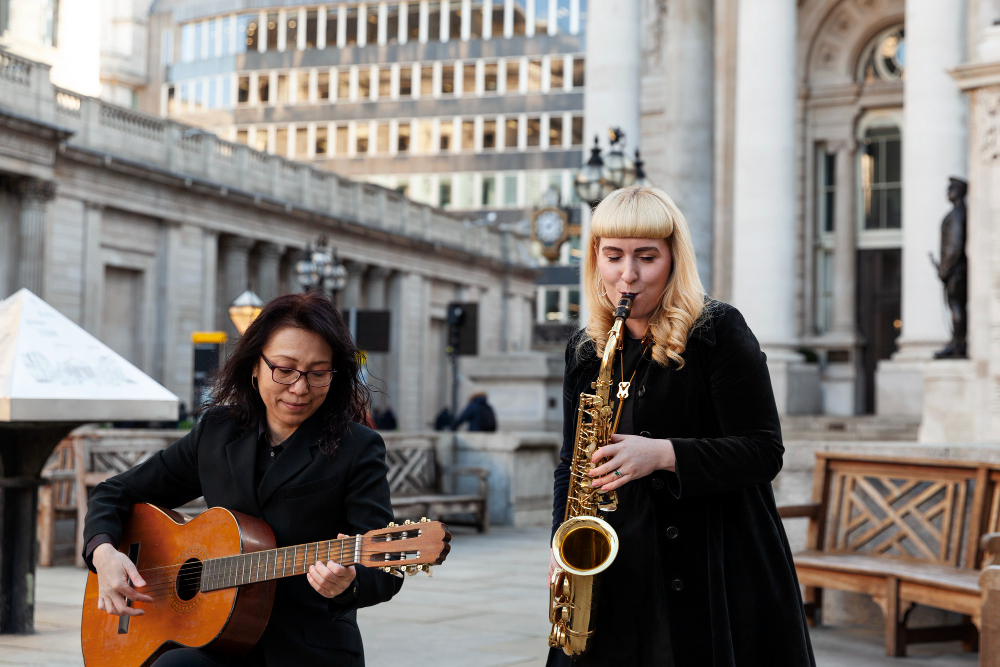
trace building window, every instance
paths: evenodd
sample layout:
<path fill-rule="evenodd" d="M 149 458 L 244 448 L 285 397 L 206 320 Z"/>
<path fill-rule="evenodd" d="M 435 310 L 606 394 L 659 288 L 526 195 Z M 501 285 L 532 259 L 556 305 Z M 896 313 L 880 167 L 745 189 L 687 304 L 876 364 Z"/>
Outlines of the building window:
<path fill-rule="evenodd" d="M 366 14 L 367 14 L 366 21 L 366 43 L 369 45 L 376 45 L 378 40 L 378 5 L 373 3 L 374 4 L 368 6 Z"/>
<path fill-rule="evenodd" d="M 289 100 L 289 89 L 288 74 L 278 74 L 277 79 L 277 102 L 282 103 L 287 103 Z"/>
<path fill-rule="evenodd" d="M 901 229 L 901 139 L 899 129 L 894 125 L 871 127 L 865 134 L 860 164 L 864 226 L 864 230 L 891 229 Z"/>
<path fill-rule="evenodd" d="M 401 66 L 399 72 L 399 97 L 409 97 L 412 93 L 412 67 L 408 66 Z"/>
<path fill-rule="evenodd" d="M 570 34 L 571 30 L 570 20 L 571 18 L 571 0 L 557 0 L 556 17 L 558 32 L 564 34 Z"/>
<path fill-rule="evenodd" d="M 439 148 L 440 152 L 448 152 L 452 147 L 453 123 L 449 121 L 443 121 L 440 126 L 439 139 Z"/>
<path fill-rule="evenodd" d="M 541 125 L 540 118 L 527 118 L 527 132 L 526 143 L 527 147 L 540 147 Z"/>
<path fill-rule="evenodd" d="M 492 176 L 485 176 L 482 178 L 481 195 L 481 205 L 488 207 L 496 206 L 496 179 Z"/>
<path fill-rule="evenodd" d="M 491 31 L 493 39 L 501 39 L 504 35 L 504 4 L 495 0 L 493 4 L 491 23 Z"/>
<path fill-rule="evenodd" d="M 496 147 L 496 121 L 492 120 L 483 122 L 483 129 L 482 146 L 483 150 L 494 150 Z"/>
<path fill-rule="evenodd" d="M 862 83 L 869 84 L 879 81 L 889 83 L 898 83 L 903 81 L 905 61 L 905 32 L 902 26 L 895 26 L 882 32 L 871 41 L 863 52 L 861 71 L 859 73 L 859 78 Z"/>
<path fill-rule="evenodd" d="M 328 151 L 328 128 L 325 126 L 318 126 L 315 133 L 314 150 L 314 154 L 317 156 L 326 155 Z"/>
<path fill-rule="evenodd" d="M 525 173 L 525 204 L 529 206 L 536 206 L 539 201 L 541 192 L 540 185 L 541 176 L 540 172 L 529 171 Z"/>
<path fill-rule="evenodd" d="M 352 7 L 346 9 L 346 45 L 356 45 L 358 40 L 358 11 L 357 7 Z"/>
<path fill-rule="evenodd" d="M 379 76 L 378 91 L 380 99 L 388 99 L 391 94 L 391 69 L 384 67 L 379 70 Z"/>
<path fill-rule="evenodd" d="M 267 16 L 267 50 L 277 50 L 278 44 L 278 13 L 269 13 Z"/>
<path fill-rule="evenodd" d="M 399 30 L 399 5 L 392 4 L 387 7 L 386 43 L 390 44 L 394 44 L 398 42 Z"/>
<path fill-rule="evenodd" d="M 241 15 L 237 17 L 236 53 L 245 53 L 248 49 L 256 49 L 257 15 Z"/>
<path fill-rule="evenodd" d="M 461 8 L 462 2 L 454 2 L 450 4 L 449 15 L 449 34 L 448 39 L 453 40 L 457 40 L 461 39 L 461 27 L 462 21 Z"/>
<path fill-rule="evenodd" d="M 273 153 L 283 157 L 288 157 L 288 132 L 286 127 L 283 127 L 276 130 L 275 136 L 276 138 L 275 145 Z"/>
<path fill-rule="evenodd" d="M 562 122 L 562 118 L 558 116 L 550 116 L 549 123 L 549 146 L 554 148 L 561 147 L 563 142 Z"/>
<path fill-rule="evenodd" d="M 542 68 L 542 63 L 540 59 L 532 59 L 528 61 L 528 91 L 536 92 L 541 90 Z"/>
<path fill-rule="evenodd" d="M 429 154 L 433 152 L 433 122 L 430 120 L 420 120 L 418 123 L 418 149 L 421 154 Z"/>
<path fill-rule="evenodd" d="M 827 152 L 823 148 L 819 153 L 817 161 L 817 178 L 818 182 L 817 211 L 818 233 L 829 233 L 834 231 L 834 210 L 836 186 L 835 180 L 836 166 L 836 154 Z"/>
<path fill-rule="evenodd" d="M 483 10 L 483 2 L 474 0 L 470 5 L 471 16 L 470 19 L 470 40 L 482 39 L 483 35 L 483 27 L 484 23 Z"/>
<path fill-rule="evenodd" d="M 219 21 L 211 20 L 206 22 L 205 27 L 207 48 L 205 56 L 211 58 L 215 57 L 216 49 L 221 46 L 219 34 Z"/>
<path fill-rule="evenodd" d="M 298 25 L 297 16 L 297 12 L 293 11 L 288 13 L 286 20 L 286 50 L 295 50 L 297 47 Z"/>
<path fill-rule="evenodd" d="M 562 57 L 556 56 L 551 59 L 550 66 L 550 90 L 552 91 L 561 90 L 564 85 L 564 63 Z"/>
<path fill-rule="evenodd" d="M 548 0 L 536 0 L 535 5 L 535 35 L 545 35 L 548 31 L 549 21 Z"/>
<path fill-rule="evenodd" d="M 420 8 L 419 2 L 412 1 L 408 4 L 407 21 L 407 29 L 408 41 L 417 42 L 419 38 Z"/>
<path fill-rule="evenodd" d="M 336 143 L 335 148 L 337 156 L 346 156 L 348 153 L 348 143 L 349 135 L 348 126 L 341 125 L 336 127 Z"/>
<path fill-rule="evenodd" d="M 487 63 L 484 67 L 484 92 L 493 92 L 497 91 L 498 79 L 498 67 L 497 63 Z"/>
<path fill-rule="evenodd" d="M 506 130 L 505 135 L 505 147 L 509 149 L 516 149 L 518 145 L 518 120 L 515 118 L 511 119 L 507 119 L 505 123 Z"/>
<path fill-rule="evenodd" d="M 360 102 L 369 99 L 371 95 L 371 75 L 370 70 L 367 66 L 361 65 L 358 70 L 358 81 L 357 98 Z"/>
<path fill-rule="evenodd" d="M 245 129 L 238 129 L 236 136 L 236 142 L 243 145 L 248 145 L 248 131 Z"/>
<path fill-rule="evenodd" d="M 579 146 L 583 145 L 583 116 L 575 116 L 572 118 L 571 141 L 571 145 L 575 146 Z"/>
<path fill-rule="evenodd" d="M 363 121 L 356 124 L 356 155 L 364 155 L 368 153 L 369 135 L 369 124 Z"/>
<path fill-rule="evenodd" d="M 515 60 L 507 60 L 505 64 L 506 66 L 506 92 L 509 94 L 514 93 L 516 94 L 519 90 L 519 61 Z"/>
<path fill-rule="evenodd" d="M 304 158 L 308 156 L 308 130 L 304 127 L 300 127 L 296 129 L 295 136 L 295 157 L 300 158 Z"/>
<path fill-rule="evenodd" d="M 269 77 L 267 72 L 261 72 L 258 77 L 258 102 L 262 104 L 269 102 Z"/>
<path fill-rule="evenodd" d="M 182 62 L 193 62 L 195 50 L 194 30 L 194 24 L 189 24 L 182 25 L 181 32 L 181 58 Z"/>
<path fill-rule="evenodd" d="M 261 126 L 256 128 L 255 140 L 254 145 L 255 150 L 262 152 L 266 152 L 268 147 L 268 131 L 266 126 Z"/>
<path fill-rule="evenodd" d="M 397 152 L 402 153 L 408 152 L 410 147 L 410 132 L 411 128 L 409 123 L 400 123 L 398 127 L 397 142 Z"/>
<path fill-rule="evenodd" d="M 588 15 L 587 6 L 587 0 L 579 0 L 578 15 L 578 21 L 577 34 L 586 35 L 586 24 Z"/>
<path fill-rule="evenodd" d="M 452 201 L 452 184 L 450 178 L 443 177 L 439 180 L 438 195 L 438 206 L 445 209 L 450 208 Z"/>
<path fill-rule="evenodd" d="M 338 70 L 337 83 L 338 99 L 341 101 L 348 101 L 350 94 L 350 70 L 346 67 Z"/>
<path fill-rule="evenodd" d="M 433 94 L 433 66 L 426 64 L 420 67 L 420 73 L 421 80 L 420 93 L 422 97 L 431 97 Z"/>
<path fill-rule="evenodd" d="M 177 104 L 175 86 L 172 85 L 167 87 L 167 111 L 168 115 L 174 115 L 177 111 Z"/>
<path fill-rule="evenodd" d="M 322 100 L 328 100 L 330 96 L 330 79 L 328 71 L 324 71 L 317 74 L 317 99 Z"/>
<path fill-rule="evenodd" d="M 527 15 L 526 0 L 514 0 L 512 9 L 514 14 L 513 19 L 513 36 L 521 36 L 525 35 L 527 19 Z"/>
<path fill-rule="evenodd" d="M 476 66 L 474 62 L 466 61 L 462 66 L 463 90 L 463 95 L 470 96 L 476 94 Z"/>
<path fill-rule="evenodd" d="M 301 104 L 309 101 L 309 70 L 299 70 L 297 73 L 297 102 Z"/>
<path fill-rule="evenodd" d="M 563 315 L 560 302 L 560 289 L 548 289 L 544 291 L 544 320 L 551 322 L 559 322 L 563 320 Z"/>
<path fill-rule="evenodd" d="M 378 154 L 384 155 L 389 153 L 389 123 L 378 123 L 376 127 L 376 150 Z"/>
<path fill-rule="evenodd" d="M 238 96 L 237 101 L 238 105 L 245 105 L 249 103 L 250 89 L 250 76 L 238 76 Z"/>
<path fill-rule="evenodd" d="M 455 65 L 447 65 L 442 66 L 441 87 L 441 91 L 442 95 L 450 95 L 454 94 L 455 70 Z"/>
<path fill-rule="evenodd" d="M 318 35 L 318 16 L 317 11 L 311 10 L 306 12 L 306 30 L 305 45 L 307 49 L 312 49 L 316 48 Z"/>
<path fill-rule="evenodd" d="M 573 88 L 580 88 L 584 86 L 585 80 L 585 62 L 583 58 L 575 58 L 573 61 Z"/>
<path fill-rule="evenodd" d="M 339 9 L 335 7 L 334 8 L 327 10 L 326 25 L 325 31 L 326 39 L 326 48 L 331 48 L 337 46 L 338 42 L 338 27 Z"/>
<path fill-rule="evenodd" d="M 428 2 L 428 42 L 439 41 L 441 32 L 441 6 L 439 2 Z"/>
<path fill-rule="evenodd" d="M 517 174 L 505 174 L 503 178 L 503 206 L 517 206 L 518 202 L 518 193 Z"/>
<path fill-rule="evenodd" d="M 462 123 L 462 127 L 461 144 L 460 149 L 464 151 L 473 151 L 475 144 L 475 122 L 471 120 L 464 120 Z"/>

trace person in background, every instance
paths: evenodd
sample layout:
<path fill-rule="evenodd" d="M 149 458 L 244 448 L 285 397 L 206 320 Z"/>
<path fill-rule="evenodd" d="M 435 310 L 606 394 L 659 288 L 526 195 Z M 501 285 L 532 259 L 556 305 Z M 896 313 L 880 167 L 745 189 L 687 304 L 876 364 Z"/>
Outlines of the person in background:
<path fill-rule="evenodd" d="M 493 432 L 497 430 L 497 425 L 494 411 L 487 401 L 487 396 L 485 392 L 478 392 L 471 395 L 469 402 L 460 415 L 452 422 L 451 430 L 458 430 L 462 424 L 469 422 L 468 430 L 476 432 Z"/>

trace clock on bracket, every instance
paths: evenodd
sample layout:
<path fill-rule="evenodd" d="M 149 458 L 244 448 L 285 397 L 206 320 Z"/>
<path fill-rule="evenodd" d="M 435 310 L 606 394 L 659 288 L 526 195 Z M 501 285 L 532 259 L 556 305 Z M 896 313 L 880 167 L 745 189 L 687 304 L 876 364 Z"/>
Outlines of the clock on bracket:
<path fill-rule="evenodd" d="M 566 240 L 568 233 L 568 217 L 564 209 L 553 207 L 540 209 L 534 213 L 532 220 L 532 238 L 540 243 L 543 248 L 543 255 L 548 259 L 553 260 L 558 258 L 560 245 Z"/>

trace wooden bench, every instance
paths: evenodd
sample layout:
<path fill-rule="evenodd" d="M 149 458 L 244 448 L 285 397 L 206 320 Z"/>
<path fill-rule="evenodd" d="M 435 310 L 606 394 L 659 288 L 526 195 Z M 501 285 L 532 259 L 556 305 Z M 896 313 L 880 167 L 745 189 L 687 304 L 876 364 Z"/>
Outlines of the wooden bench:
<path fill-rule="evenodd" d="M 487 532 L 489 527 L 488 499 L 489 491 L 488 479 L 489 471 L 484 468 L 469 466 L 438 466 L 434 439 L 416 436 L 410 437 L 387 439 L 386 462 L 389 468 L 388 477 L 394 515 L 399 522 L 406 519 L 417 520 L 423 517 L 433 520 L 447 519 L 449 523 L 460 525 L 475 525 L 479 532 Z M 475 477 L 477 481 L 475 493 L 454 493 L 461 475 Z M 464 516 L 472 516 L 472 521 L 464 521 Z"/>
<path fill-rule="evenodd" d="M 886 654 L 904 657 L 908 643 L 961 639 L 966 650 L 976 650 L 984 598 L 980 588 L 980 567 L 990 564 L 981 543 L 988 544 L 1000 521 L 1000 469 L 984 463 L 925 459 L 904 461 L 886 457 L 816 453 L 812 504 L 778 508 L 782 518 L 809 518 L 806 551 L 794 555 L 799 582 L 805 586 L 804 607 L 811 626 L 819 623 L 823 588 L 828 588 L 869 594 L 884 612 Z M 958 613 L 964 617 L 960 625 L 907 629 L 907 617 L 917 603 Z"/>

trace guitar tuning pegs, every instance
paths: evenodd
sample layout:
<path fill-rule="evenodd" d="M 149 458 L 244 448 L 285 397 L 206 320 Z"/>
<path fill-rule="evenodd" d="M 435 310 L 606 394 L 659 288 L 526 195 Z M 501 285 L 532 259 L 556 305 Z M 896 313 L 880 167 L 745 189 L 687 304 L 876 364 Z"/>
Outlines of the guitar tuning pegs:
<path fill-rule="evenodd" d="M 398 525 L 394 522 L 390 522 L 388 525 L 388 527 L 395 527 Z"/>
<path fill-rule="evenodd" d="M 411 525 L 413 522 L 410 520 L 408 519 L 404 521 L 404 525 Z"/>
<path fill-rule="evenodd" d="M 427 573 L 429 577 L 433 576 L 431 567 L 429 564 L 425 564 L 421 566 L 422 570 Z"/>
<path fill-rule="evenodd" d="M 390 574 L 398 578 L 403 578 L 403 574 L 401 570 L 402 568 L 385 567 L 383 568 L 385 572 Z"/>
<path fill-rule="evenodd" d="M 408 575 L 412 576 L 416 574 L 419 570 L 420 568 L 416 566 L 409 566 L 406 570 Z"/>
<path fill-rule="evenodd" d="M 420 523 L 426 523 L 430 521 L 426 518 L 428 517 L 423 517 L 420 519 Z"/>

